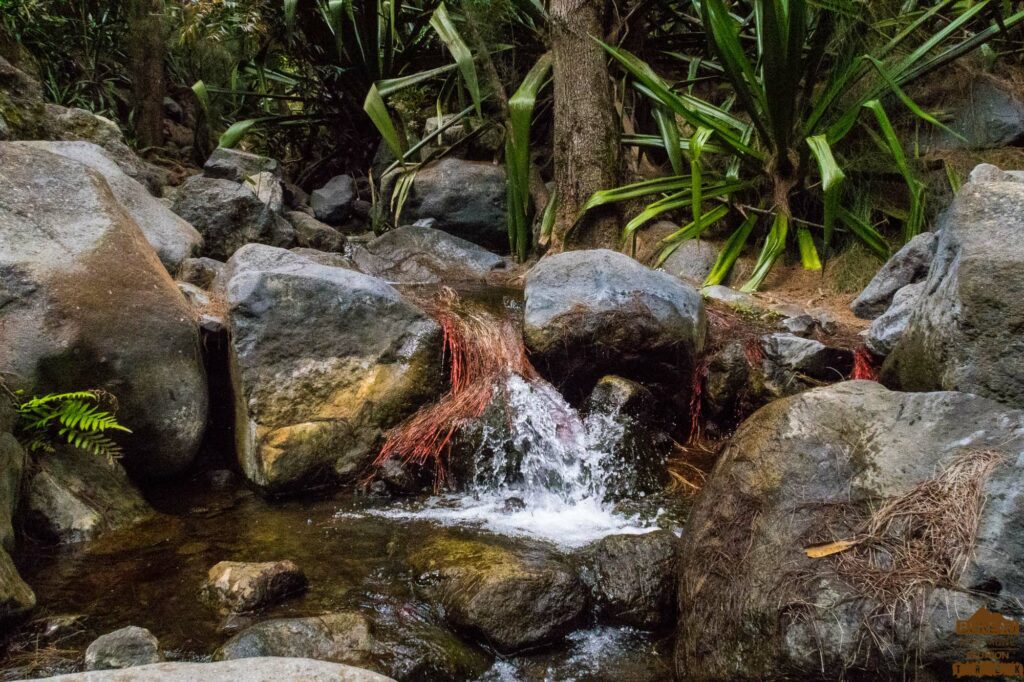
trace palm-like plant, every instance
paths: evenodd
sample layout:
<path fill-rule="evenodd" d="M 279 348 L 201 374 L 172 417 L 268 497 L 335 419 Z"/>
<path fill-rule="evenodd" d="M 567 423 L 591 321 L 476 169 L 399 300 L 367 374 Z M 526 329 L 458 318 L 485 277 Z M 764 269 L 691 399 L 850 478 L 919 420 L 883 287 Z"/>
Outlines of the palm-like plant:
<path fill-rule="evenodd" d="M 914 104 L 902 88 L 983 44 L 1024 19 L 1024 12 L 990 21 L 995 0 L 983 0 L 950 20 L 942 15 L 956 0 L 942 0 L 929 9 L 911 14 L 897 31 L 869 54 L 857 53 L 864 31 L 881 32 L 861 18 L 862 7 L 852 0 L 832 0 L 821 4 L 802 0 L 752 0 L 749 4 L 719 0 L 695 1 L 715 59 L 709 63 L 676 54 L 688 63 L 691 76 L 702 71 L 725 82 L 733 93 L 723 103 L 695 96 L 685 83 L 675 86 L 630 52 L 607 44 L 607 52 L 633 77 L 635 87 L 655 105 L 661 141 L 677 174 L 596 193 L 585 208 L 651 195 L 660 196 L 625 226 L 624 238 L 631 238 L 638 228 L 658 215 L 684 208 L 692 211 L 693 221 L 665 239 L 659 263 L 686 240 L 699 237 L 707 228 L 737 211 L 743 218 L 722 251 L 706 284 L 721 283 L 759 223 L 769 228 L 751 279 L 742 288 L 755 291 L 790 241 L 797 244 L 804 267 L 820 270 L 819 244 L 827 249 L 838 224 L 856 236 L 881 257 L 886 257 L 890 245 L 872 225 L 870 213 L 853 210 L 844 189 L 846 176 L 836 154 L 854 137 L 849 134 L 867 117 L 866 134 L 890 156 L 909 189 L 909 209 L 903 217 L 905 239 L 919 232 L 924 221 L 923 190 L 889 120 L 883 101 L 899 103 L 932 125 L 943 125 Z M 685 122 L 690 136 L 681 136 L 676 119 Z M 715 165 L 708 158 L 725 158 Z"/>
<path fill-rule="evenodd" d="M 19 419 L 17 430 L 29 451 L 51 453 L 55 451 L 53 440 L 63 441 L 73 446 L 112 461 L 121 455 L 122 449 L 110 436 L 110 432 L 132 433 L 129 429 L 119 423 L 113 413 L 101 408 L 101 399 L 109 396 L 101 391 L 90 390 L 37 396 L 16 404 Z"/>

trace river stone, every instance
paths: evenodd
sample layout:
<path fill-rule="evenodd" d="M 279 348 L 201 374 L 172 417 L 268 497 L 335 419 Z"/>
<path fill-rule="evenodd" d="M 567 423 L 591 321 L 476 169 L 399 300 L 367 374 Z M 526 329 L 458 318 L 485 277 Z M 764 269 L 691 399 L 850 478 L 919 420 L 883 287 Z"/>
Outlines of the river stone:
<path fill-rule="evenodd" d="M 21 578 L 13 562 L 5 549 L 0 548 L 0 624 L 19 617 L 31 611 L 36 606 L 36 598 L 34 592 Z"/>
<path fill-rule="evenodd" d="M 674 276 L 697 285 L 702 284 L 708 277 L 718 257 L 719 245 L 700 239 L 691 239 L 686 241 L 675 250 L 664 262 L 660 268 Z"/>
<path fill-rule="evenodd" d="M 492 272 L 504 268 L 505 264 L 501 257 L 465 240 L 439 230 L 426 227 L 406 226 L 389 231 L 363 246 L 354 249 L 352 257 L 360 270 L 390 282 L 407 283 L 448 283 L 484 279 Z"/>
<path fill-rule="evenodd" d="M 178 280 L 204 289 L 210 289 L 218 273 L 224 268 L 224 262 L 205 257 L 191 258 L 184 260 L 178 273 Z"/>
<path fill-rule="evenodd" d="M 167 270 L 173 275 L 177 273 L 183 261 L 197 254 L 203 243 L 202 237 L 196 229 L 179 217 L 162 202 L 150 194 L 144 186 L 123 172 L 110 155 L 102 148 L 90 142 L 19 142 L 80 162 L 103 176 L 117 201 L 124 207 L 141 230 Z"/>
<path fill-rule="evenodd" d="M 585 383 L 610 372 L 629 378 L 668 381 L 689 377 L 695 360 L 703 350 L 707 325 L 702 297 L 695 289 L 666 273 L 649 269 L 623 254 L 602 249 L 568 252 L 545 257 L 527 273 L 525 283 L 524 334 L 527 347 L 539 368 L 557 381 L 569 378 Z"/>
<path fill-rule="evenodd" d="M 883 313 L 890 305 L 896 292 L 908 285 L 925 278 L 934 257 L 939 235 L 933 232 L 925 232 L 914 237 L 886 262 L 851 305 L 851 310 L 859 317 L 865 319 L 874 319 Z"/>
<path fill-rule="evenodd" d="M 283 247 L 291 246 L 295 240 L 295 231 L 289 223 L 260 200 L 249 186 L 223 179 L 216 179 L 198 175 L 188 178 L 177 191 L 172 206 L 174 212 L 194 225 L 202 234 L 205 242 L 204 255 L 220 260 L 226 260 L 238 249 L 248 243 L 261 243 Z"/>
<path fill-rule="evenodd" d="M 906 331 L 912 314 L 919 302 L 925 291 L 926 283 L 922 281 L 904 287 L 896 293 L 890 306 L 882 315 L 874 320 L 869 328 L 865 343 L 868 349 L 876 356 L 880 358 L 886 357 L 892 350 Z"/>
<path fill-rule="evenodd" d="M 102 636 L 93 641 L 85 651 L 85 670 L 100 670 L 119 669 L 146 665 L 161 662 L 163 658 L 159 651 L 159 643 L 156 637 L 147 629 L 135 626 L 128 626 Z"/>
<path fill-rule="evenodd" d="M 209 178 L 230 180 L 240 184 L 244 179 L 266 171 L 279 178 L 281 174 L 280 165 L 275 159 L 237 150 L 218 147 L 210 155 L 203 167 L 203 175 Z"/>
<path fill-rule="evenodd" d="M 474 637 L 479 637 L 498 650 L 508 652 L 557 642 L 578 624 L 587 607 L 587 593 L 575 572 L 545 544 L 522 542 L 511 548 L 487 541 L 465 538 L 454 532 L 441 532 L 428 539 L 410 554 L 409 562 L 431 600 L 437 600 L 444 606 L 446 618 L 451 625 Z"/>
<path fill-rule="evenodd" d="M 242 470 L 251 481 L 264 488 L 277 489 L 295 485 L 311 477 L 344 478 L 353 476 L 372 460 L 382 432 L 440 393 L 442 387 L 440 326 L 383 281 L 348 269 L 322 265 L 297 254 L 267 246 L 249 245 L 228 263 L 226 294 L 229 310 L 231 368 L 236 400 L 236 446 Z"/>
<path fill-rule="evenodd" d="M 469 161 L 449 157 L 426 165 L 417 172 L 400 214 L 403 221 L 412 222 L 429 217 L 436 220 L 436 228 L 499 253 L 507 253 L 509 249 L 507 226 L 506 189 L 506 175 L 504 167 L 487 162 Z M 391 197 L 397 174 L 385 177 L 383 197 Z"/>
<path fill-rule="evenodd" d="M 128 671 L 95 671 L 44 678 L 39 682 L 194 682 L 199 679 L 205 682 L 395 682 L 391 678 L 351 666 L 308 659 L 267 657 L 207 663 L 166 662 L 132 668 Z"/>
<path fill-rule="evenodd" d="M 882 378 L 886 384 L 906 390 L 957 390 L 978 394 L 1015 406 L 1024 406 L 1024 282 L 1024 184 L 1019 182 L 965 183 L 943 217 L 937 249 L 922 295 L 914 308 L 905 331 L 882 367 Z"/>
<path fill-rule="evenodd" d="M 779 333 L 762 336 L 760 343 L 766 359 L 778 367 L 823 381 L 840 381 L 852 372 L 853 364 L 852 354 L 849 350 L 830 347 L 814 339 L 806 339 L 792 334 Z"/>
<path fill-rule="evenodd" d="M 745 421 L 725 448 L 692 511 L 679 548 L 679 618 L 675 659 L 677 677 L 688 680 L 819 679 L 834 672 L 855 670 L 865 679 L 902 679 L 907 670 L 929 671 L 944 680 L 972 642 L 953 643 L 956 618 L 965 618 L 983 605 L 1016 619 L 1022 616 L 1019 600 L 1024 593 L 1024 543 L 1019 532 L 1024 494 L 1018 482 L 1024 473 L 1024 414 L 978 396 L 953 392 L 895 393 L 874 382 L 853 381 L 809 391 L 770 404 Z M 985 502 L 970 558 L 956 588 L 966 592 L 959 601 L 943 590 L 927 593 L 908 610 L 896 605 L 897 624 L 876 615 L 890 607 L 856 591 L 837 574 L 837 557 L 810 560 L 803 551 L 806 546 L 853 537 L 857 528 L 843 526 L 834 506 L 848 504 L 851 511 L 876 509 L 888 498 L 904 495 L 924 480 L 931 479 L 958 457 L 981 450 L 995 450 L 1007 456 L 984 485 Z M 874 632 L 889 650 L 880 658 L 861 626 L 870 619 L 879 624 Z M 925 614 L 920 629 L 911 626 L 910 613 Z M 1016 642 L 1012 658 L 1019 660 L 1024 648 Z"/>
<path fill-rule="evenodd" d="M 0 254 L 0 366 L 14 378 L 12 386 L 36 394 L 92 388 L 106 390 L 118 399 L 118 419 L 134 433 L 118 435 L 117 441 L 125 447 L 125 464 L 135 475 L 155 477 L 179 473 L 193 461 L 203 435 L 207 413 L 207 390 L 198 332 L 188 306 L 137 225 L 121 207 L 100 174 L 70 159 L 23 145 L 0 143 Z"/>
<path fill-rule="evenodd" d="M 312 192 L 311 197 L 311 203 L 316 219 L 330 225 L 342 225 L 352 212 L 352 204 L 356 197 L 356 192 L 353 178 L 348 175 L 340 175 L 332 178 L 322 187 Z"/>
<path fill-rule="evenodd" d="M 345 238 L 339 231 L 300 211 L 291 211 L 284 214 L 295 229 L 297 242 L 300 247 L 329 252 L 340 252 L 344 249 Z"/>
<path fill-rule="evenodd" d="M 253 563 L 222 561 L 209 570 L 207 580 L 203 587 L 203 594 L 206 599 L 235 613 L 251 612 L 278 603 L 305 590 L 309 582 L 304 573 L 293 561 L 285 561 Z"/>
<path fill-rule="evenodd" d="M 675 609 L 678 538 L 670 531 L 663 530 L 639 535 L 614 535 L 603 538 L 580 551 L 579 560 L 583 566 L 582 577 L 590 589 L 603 618 L 614 622 L 645 629 L 658 629 L 675 621 Z"/>
<path fill-rule="evenodd" d="M 284 193 L 283 186 L 279 178 L 271 172 L 264 171 L 246 178 L 243 184 L 253 191 L 259 200 L 275 213 L 281 213 L 284 208 Z"/>

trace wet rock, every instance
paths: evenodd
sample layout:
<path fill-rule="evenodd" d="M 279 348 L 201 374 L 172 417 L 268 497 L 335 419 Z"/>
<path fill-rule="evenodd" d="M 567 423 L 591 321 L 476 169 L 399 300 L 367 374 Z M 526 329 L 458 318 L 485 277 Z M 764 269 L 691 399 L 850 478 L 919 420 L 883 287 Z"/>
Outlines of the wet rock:
<path fill-rule="evenodd" d="M 202 588 L 205 600 L 237 613 L 249 612 L 267 607 L 303 592 L 308 584 L 305 574 L 293 561 L 284 561 L 253 563 L 223 561 L 210 568 L 207 581 Z"/>
<path fill-rule="evenodd" d="M 27 146 L 0 142 L 0 202 L 8 209 L 0 214 L 0 366 L 14 378 L 12 386 L 36 394 L 92 388 L 110 391 L 118 399 L 118 419 L 134 432 L 117 438 L 125 448 L 125 464 L 135 475 L 156 477 L 177 473 L 193 462 L 206 424 L 207 390 L 198 332 L 188 306 L 137 225 L 132 221 L 98 174 L 76 161 Z"/>
<path fill-rule="evenodd" d="M 852 372 L 853 362 L 852 354 L 849 350 L 830 347 L 816 340 L 803 338 L 790 334 L 779 334 L 766 335 L 761 340 L 761 346 L 767 360 L 779 367 L 823 381 L 840 381 Z"/>
<path fill-rule="evenodd" d="M 272 490 L 291 486 L 311 477 L 349 478 L 368 463 L 383 432 L 441 391 L 441 335 L 439 325 L 383 281 L 348 269 L 322 265 L 295 253 L 260 245 L 248 245 L 227 264 L 226 298 L 230 308 L 231 366 L 237 404 L 236 443 L 242 471 L 253 483 Z"/>
<path fill-rule="evenodd" d="M 190 258 L 183 261 L 178 273 L 178 280 L 188 283 L 203 289 L 209 289 L 217 275 L 224 269 L 224 262 L 205 257 L 199 258 Z"/>
<path fill-rule="evenodd" d="M 856 381 L 810 391 L 772 403 L 746 421 L 726 447 L 692 511 L 679 550 L 679 618 L 675 661 L 678 678 L 692 680 L 820 679 L 823 671 L 856 670 L 867 679 L 900 679 L 909 668 L 945 680 L 966 643 L 954 648 L 955 619 L 965 618 L 984 604 L 1016 620 L 1022 615 L 1015 601 L 1024 589 L 1024 573 L 1020 568 L 1024 547 L 1018 538 L 1021 466 L 1017 455 L 1024 446 L 1024 414 L 978 396 L 959 393 L 897 393 L 872 382 Z M 861 548 L 814 560 L 803 552 L 809 546 L 855 537 L 868 517 L 889 500 L 904 496 L 925 480 L 934 480 L 951 465 L 991 450 L 1005 454 L 987 479 L 976 472 L 958 480 L 979 482 L 984 500 L 972 553 L 954 589 L 963 591 L 964 601 L 952 605 L 944 590 L 912 592 L 907 608 L 857 588 L 853 572 L 844 572 L 839 561 L 866 556 Z M 936 517 L 908 517 L 911 529 Z M 970 494 L 965 487 L 946 496 L 950 504 L 962 494 Z M 934 532 L 953 532 L 941 524 Z"/>
<path fill-rule="evenodd" d="M 405 226 L 390 231 L 361 247 L 354 249 L 352 257 L 360 270 L 390 282 L 407 283 L 446 283 L 484 279 L 494 271 L 504 268 L 505 264 L 501 257 L 465 240 L 436 229 L 427 227 Z"/>
<path fill-rule="evenodd" d="M 422 218 L 435 218 L 436 228 L 499 253 L 508 253 L 506 194 L 506 175 L 503 167 L 487 162 L 469 161 L 453 158 L 446 158 L 427 165 L 418 171 L 401 212 L 402 220 L 414 222 Z M 383 197 L 390 197 L 395 177 L 394 173 L 384 181 Z"/>
<path fill-rule="evenodd" d="M 912 239 L 892 257 L 876 274 L 868 285 L 851 305 L 851 310 L 859 317 L 866 319 L 873 319 L 879 316 L 889 307 L 896 292 L 908 285 L 925 278 L 934 257 L 938 236 L 935 232 L 927 232 L 918 235 Z"/>
<path fill-rule="evenodd" d="M 298 247 L 314 249 L 327 252 L 341 252 L 345 244 L 345 238 L 339 231 L 302 212 L 296 211 L 286 212 L 286 217 L 291 223 L 295 230 Z"/>
<path fill-rule="evenodd" d="M 446 619 L 451 625 L 474 636 L 478 636 L 500 651 L 507 652 L 558 641 L 576 625 L 584 614 L 587 604 L 586 592 L 574 571 L 545 545 L 538 543 L 522 543 L 513 549 L 480 540 L 464 539 L 453 533 L 442 533 L 428 540 L 409 555 L 410 566 L 419 575 L 424 591 L 444 605 Z"/>
<path fill-rule="evenodd" d="M 159 641 L 149 630 L 134 626 L 129 626 L 99 637 L 90 644 L 85 653 L 85 665 L 87 670 L 99 670 L 120 669 L 162 662 L 163 658 L 159 651 Z"/>
<path fill-rule="evenodd" d="M 321 188 L 313 191 L 311 197 L 311 203 L 316 219 L 330 225 L 340 225 L 346 221 L 351 214 L 353 201 L 356 197 L 355 186 L 353 178 L 347 175 L 339 175 L 331 179 Z"/>
<path fill-rule="evenodd" d="M 36 606 L 36 597 L 31 588 L 23 581 L 6 550 L 0 548 L 0 623 L 17 618 L 31 611 Z"/>
<path fill-rule="evenodd" d="M 137 181 L 125 174 L 110 155 L 102 148 L 90 142 L 26 142 L 18 144 L 26 144 L 79 162 L 99 173 L 106 181 L 116 199 L 126 210 L 139 227 L 167 270 L 173 275 L 178 272 L 183 261 L 197 254 L 202 245 L 202 237 L 196 229 L 176 215 Z"/>
<path fill-rule="evenodd" d="M 699 286 L 707 279 L 718 257 L 719 245 L 702 239 L 690 239 L 681 244 L 664 262 L 660 268 L 674 276 Z"/>
<path fill-rule="evenodd" d="M 22 477 L 26 462 L 26 453 L 12 433 L 15 428 L 17 416 L 13 406 L 7 398 L 0 398 L 0 547 L 9 551 L 13 551 L 15 539 L 12 520 L 19 501 Z"/>
<path fill-rule="evenodd" d="M 279 163 L 271 158 L 237 150 L 218 147 L 212 153 L 203 166 L 203 175 L 209 178 L 220 179 L 225 179 L 240 183 L 246 178 L 265 172 L 269 172 L 277 177 L 281 176 Z"/>
<path fill-rule="evenodd" d="M 731 422 L 741 411 L 741 404 L 744 400 L 753 370 L 745 343 L 741 341 L 734 341 L 726 344 L 711 356 L 707 363 L 707 371 L 702 396 L 704 417 L 713 422 Z"/>
<path fill-rule="evenodd" d="M 214 179 L 198 175 L 191 177 L 179 188 L 171 208 L 200 231 L 205 241 L 204 255 L 220 260 L 226 260 L 238 249 L 249 243 L 260 243 L 283 247 L 291 246 L 295 240 L 295 231 L 285 219 L 275 213 L 257 197 L 250 187 L 226 179 Z"/>
<path fill-rule="evenodd" d="M 177 682 L 192 682 L 199 680 L 206 682 L 394 682 L 391 678 L 348 665 L 298 658 L 277 658 L 270 657 L 207 663 L 166 662 L 132 668 L 128 679 L 126 673 L 97 671 L 64 675 L 46 678 L 42 682 L 129 682 Z"/>
<path fill-rule="evenodd" d="M 18 513 L 19 523 L 32 534 L 46 540 L 64 543 L 76 543 L 92 539 L 104 532 L 137 524 L 151 516 L 153 512 L 137 490 L 132 486 L 120 465 L 84 451 L 66 446 L 59 446 L 56 452 L 35 458 L 26 473 L 23 497 Z"/>
<path fill-rule="evenodd" d="M 949 210 L 943 215 L 935 256 L 926 280 L 924 291 L 913 310 L 906 329 L 882 367 L 882 378 L 887 384 L 909 390 L 957 390 L 978 394 L 1015 406 L 1024 406 L 1024 336 L 1019 331 L 1024 328 L 1024 242 L 1019 238 L 1024 231 L 1024 184 L 1017 182 L 968 183 L 961 188 Z"/>
<path fill-rule="evenodd" d="M 912 312 L 918 306 L 920 299 L 924 294 L 926 283 L 922 281 L 904 287 L 896 293 L 890 306 L 887 311 L 873 321 L 868 331 L 866 345 L 871 352 L 879 358 L 883 358 L 889 354 L 902 337 L 908 327 Z"/>
<path fill-rule="evenodd" d="M 535 363 L 558 382 L 568 378 L 585 383 L 610 372 L 634 379 L 649 379 L 656 382 L 678 380 L 689 376 L 695 359 L 703 349 L 707 325 L 701 296 L 696 290 L 664 272 L 653 271 L 622 254 L 606 250 L 564 252 L 543 258 L 525 277 L 524 337 Z"/>
<path fill-rule="evenodd" d="M 579 559 L 583 565 L 582 578 L 590 589 L 602 616 L 610 621 L 647 629 L 656 629 L 675 622 L 675 607 L 678 539 L 671 531 L 657 531 L 640 535 L 617 535 L 604 538 L 581 550 Z"/>
<path fill-rule="evenodd" d="M 84 614 L 59 614 L 47 617 L 41 621 L 37 621 L 39 628 L 39 635 L 44 641 L 53 642 L 69 638 L 84 632 L 87 618 Z"/>
<path fill-rule="evenodd" d="M 284 192 L 282 184 L 278 177 L 270 172 L 265 171 L 246 178 L 243 184 L 251 189 L 258 199 L 266 205 L 273 213 L 281 213 L 284 208 Z"/>

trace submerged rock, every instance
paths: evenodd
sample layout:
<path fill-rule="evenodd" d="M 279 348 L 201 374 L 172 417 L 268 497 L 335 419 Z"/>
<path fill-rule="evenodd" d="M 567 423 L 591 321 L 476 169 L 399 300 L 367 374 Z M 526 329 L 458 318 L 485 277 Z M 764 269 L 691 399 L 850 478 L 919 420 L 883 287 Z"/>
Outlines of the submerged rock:
<path fill-rule="evenodd" d="M 281 173 L 279 164 L 275 159 L 233 149 L 218 147 L 210 155 L 203 167 L 203 175 L 209 178 L 220 179 L 225 179 L 240 183 L 246 178 L 265 172 L 269 172 L 276 177 L 280 177 Z"/>
<path fill-rule="evenodd" d="M 23 581 L 6 550 L 0 548 L 0 624 L 23 615 L 32 610 L 36 604 L 36 597 L 31 588 Z"/>
<path fill-rule="evenodd" d="M 851 305 L 851 310 L 859 317 L 866 319 L 875 319 L 888 309 L 896 293 L 906 286 L 924 279 L 928 272 L 935 254 L 938 236 L 935 232 L 925 232 L 914 237 L 886 262 Z"/>
<path fill-rule="evenodd" d="M 424 591 L 444 606 L 446 618 L 451 625 L 471 635 L 480 637 L 500 651 L 507 652 L 556 642 L 574 628 L 583 616 L 587 605 L 587 597 L 582 583 L 574 571 L 546 546 L 540 543 L 521 543 L 513 549 L 480 540 L 465 539 L 453 532 L 438 534 L 413 551 L 409 558 L 410 566 L 419 575 Z"/>
<path fill-rule="evenodd" d="M 349 478 L 368 463 L 383 430 L 393 425 L 441 391 L 441 327 L 381 280 L 347 269 L 322 265 L 295 253 L 260 245 L 245 246 L 228 264 L 226 289 L 231 337 L 231 368 L 237 404 L 236 443 L 242 470 L 251 481 L 264 488 L 280 490 L 314 477 Z"/>
<path fill-rule="evenodd" d="M 352 204 L 356 197 L 355 185 L 352 177 L 347 175 L 340 175 L 331 179 L 321 188 L 313 191 L 311 195 L 311 205 L 316 219 L 332 226 L 340 225 L 346 221 L 352 212 Z"/>
<path fill-rule="evenodd" d="M 157 663 L 163 660 L 157 639 L 149 630 L 134 626 L 129 626 L 99 637 L 91 643 L 85 652 L 85 666 L 88 671 L 99 670 L 120 669 Z"/>
<path fill-rule="evenodd" d="M 1024 182 L 970 182 L 963 186 L 942 219 L 936 253 L 923 292 L 913 310 L 906 329 L 882 367 L 882 378 L 887 384 L 907 390 L 958 390 L 978 394 L 1015 406 L 1024 407 L 1024 281 L 1024 210 Z"/>
<path fill-rule="evenodd" d="M 209 601 L 238 614 L 261 609 L 303 592 L 308 584 L 305 574 L 293 561 L 285 561 L 253 563 L 223 561 L 209 569 L 207 580 L 203 587 L 203 595 Z"/>
<path fill-rule="evenodd" d="M 768 405 L 743 423 L 725 449 L 691 514 L 679 548 L 679 617 L 676 652 L 676 675 L 689 680 L 821 679 L 822 671 L 856 670 L 867 679 L 901 679 L 910 668 L 945 679 L 971 642 L 955 642 L 956 618 L 966 618 L 983 605 L 1015 619 L 1023 615 L 1017 603 L 1024 591 L 1024 547 L 1018 533 L 1021 502 L 1019 453 L 1024 446 L 1024 415 L 981 397 L 959 393 L 897 393 L 872 382 L 856 381 L 813 390 Z M 924 581 L 935 579 L 948 560 L 953 591 L 911 585 L 887 570 L 908 570 L 904 558 L 856 545 L 811 559 L 804 548 L 860 537 L 886 501 L 905 499 L 905 520 L 872 532 L 897 546 L 906 546 Z M 939 507 L 911 506 L 916 485 L 939 480 L 952 466 L 967 467 L 945 482 Z M 929 532 L 943 538 L 952 554 L 938 556 L 914 539 Z M 978 525 L 961 540 L 959 523 L 980 509 Z M 891 589 L 910 589 L 905 603 Z M 966 563 L 960 572 L 956 557 L 961 550 Z M 871 571 L 861 568 L 874 556 L 877 562 Z"/>
<path fill-rule="evenodd" d="M 428 227 L 406 226 L 390 231 L 353 251 L 352 258 L 361 271 L 391 282 L 404 283 L 450 283 L 483 279 L 506 265 L 503 258 L 472 243 L 439 230 Z"/>
<path fill-rule="evenodd" d="M 366 618 L 356 612 L 343 612 L 314 617 L 267 620 L 247 628 L 233 637 L 215 653 L 215 660 L 225 660 L 269 656 L 315 659 L 364 666 L 371 662 L 372 646 L 369 622 Z"/>
<path fill-rule="evenodd" d="M 114 671 L 107 672 L 99 671 L 76 673 L 47 678 L 40 682 L 194 682 L 199 679 L 205 682 L 394 682 L 391 678 L 351 666 L 308 659 L 267 657 L 209 663 L 188 663 L 176 662 L 160 663 L 133 668 L 128 678 L 125 673 Z"/>
<path fill-rule="evenodd" d="M 207 390 L 198 331 L 188 306 L 136 223 L 130 218 L 99 174 L 76 161 L 28 146 L 0 143 L 0 286 L 0 365 L 15 378 L 13 388 L 22 388 L 34 394 L 94 388 L 106 390 L 118 399 L 118 419 L 134 432 L 117 436 L 126 451 L 125 465 L 137 475 L 154 477 L 178 473 L 194 460 L 205 427 L 207 412 Z"/>

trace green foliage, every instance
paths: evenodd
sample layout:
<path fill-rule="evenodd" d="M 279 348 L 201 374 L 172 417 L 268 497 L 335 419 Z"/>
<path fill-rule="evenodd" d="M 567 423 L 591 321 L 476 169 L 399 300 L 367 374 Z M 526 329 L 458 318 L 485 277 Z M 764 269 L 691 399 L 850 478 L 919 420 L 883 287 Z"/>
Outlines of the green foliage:
<path fill-rule="evenodd" d="M 54 452 L 54 441 L 61 441 L 112 461 L 121 455 L 122 449 L 111 437 L 111 432 L 132 433 L 129 429 L 118 422 L 113 412 L 102 409 L 102 401 L 108 395 L 98 390 L 89 390 L 39 396 L 15 404 L 18 415 L 17 434 L 29 451 L 50 453 Z"/>

